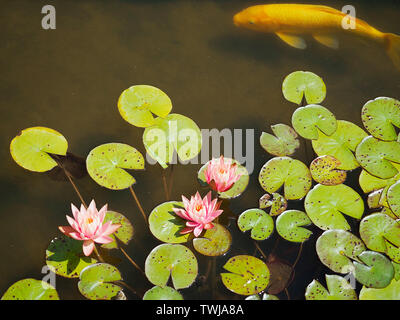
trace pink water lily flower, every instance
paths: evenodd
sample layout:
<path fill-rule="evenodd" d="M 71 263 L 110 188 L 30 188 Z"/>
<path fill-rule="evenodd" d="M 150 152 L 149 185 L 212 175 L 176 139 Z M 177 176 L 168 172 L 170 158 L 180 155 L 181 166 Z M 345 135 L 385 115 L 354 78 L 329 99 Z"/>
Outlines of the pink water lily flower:
<path fill-rule="evenodd" d="M 173 211 L 180 217 L 187 220 L 186 227 L 179 233 L 184 234 L 192 232 L 194 233 L 195 237 L 198 237 L 204 229 L 210 229 L 214 227 L 212 221 L 220 215 L 224 211 L 219 209 L 221 202 L 216 201 L 219 199 L 211 200 L 211 191 L 202 199 L 198 191 L 195 196 L 192 196 L 190 200 L 183 196 L 182 197 L 184 209 L 178 208 L 173 208 Z"/>
<path fill-rule="evenodd" d="M 83 241 L 83 251 L 85 256 L 89 256 L 94 249 L 95 243 L 106 244 L 111 242 L 114 240 L 108 236 L 115 232 L 121 225 L 119 224 L 112 224 L 111 220 L 103 224 L 103 223 L 107 210 L 107 204 L 105 205 L 98 211 L 94 200 L 92 200 L 87 210 L 82 204 L 79 211 L 72 203 L 71 206 L 72 212 L 74 219 L 67 215 L 66 217 L 70 226 L 58 226 L 61 232 L 74 239 Z"/>
<path fill-rule="evenodd" d="M 237 167 L 236 163 L 232 163 L 232 159 L 225 159 L 222 155 L 220 158 L 216 158 L 209 161 L 205 173 L 205 177 L 207 182 L 213 190 L 219 192 L 223 192 L 229 190 L 233 185 L 236 182 L 241 178 L 241 174 L 237 173 Z"/>

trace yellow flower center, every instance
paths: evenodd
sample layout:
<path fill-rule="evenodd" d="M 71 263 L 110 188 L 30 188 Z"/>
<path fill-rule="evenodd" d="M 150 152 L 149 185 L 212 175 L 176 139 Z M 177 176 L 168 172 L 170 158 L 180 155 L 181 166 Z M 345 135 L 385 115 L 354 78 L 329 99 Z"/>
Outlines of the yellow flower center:
<path fill-rule="evenodd" d="M 195 207 L 196 211 L 200 211 L 202 209 L 202 205 L 200 204 Z"/>
<path fill-rule="evenodd" d="M 87 224 L 91 224 L 93 221 L 93 219 L 92 218 L 88 218 L 86 221 Z"/>

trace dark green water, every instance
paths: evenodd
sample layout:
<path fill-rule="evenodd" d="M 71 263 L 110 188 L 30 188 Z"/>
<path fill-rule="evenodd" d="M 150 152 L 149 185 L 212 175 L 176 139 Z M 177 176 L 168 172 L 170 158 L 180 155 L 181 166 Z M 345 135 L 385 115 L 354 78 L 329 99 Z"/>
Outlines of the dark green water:
<path fill-rule="evenodd" d="M 239 198 L 231 201 L 230 208 L 236 214 L 258 205 L 258 199 L 264 193 L 257 181 L 259 169 L 270 157 L 258 144 L 258 136 L 276 122 L 289 124 L 294 107 L 282 98 L 281 87 L 282 79 L 294 70 L 309 70 L 323 77 L 327 86 L 327 97 L 324 103 L 337 117 L 361 125 L 360 110 L 364 102 L 379 96 L 400 97 L 400 72 L 396 71 L 382 48 L 374 43 L 349 37 L 341 38 L 340 50 L 331 50 L 309 39 L 307 50 L 302 51 L 291 48 L 274 36 L 235 28 L 231 17 L 246 6 L 263 3 L 259 1 L 217 0 L 174 0 L 52 1 L 57 11 L 57 30 L 41 29 L 41 8 L 47 1 L 2 0 L 0 15 L 1 54 L 0 65 L 1 74 L 0 83 L 1 104 L 0 151 L 1 210 L 0 217 L 0 295 L 15 281 L 29 277 L 41 279 L 45 251 L 51 239 L 59 234 L 57 226 L 66 224 L 65 215 L 69 213 L 70 202 L 78 204 L 79 200 L 68 183 L 53 181 L 44 174 L 28 172 L 14 163 L 9 153 L 9 142 L 23 128 L 40 125 L 53 128 L 61 132 L 69 141 L 69 151 L 84 157 L 97 145 L 108 142 L 125 142 L 145 153 L 141 139 L 142 129 L 132 127 L 121 118 L 117 109 L 117 99 L 123 90 L 134 84 L 149 84 L 159 87 L 169 95 L 173 102 L 173 111 L 191 117 L 202 128 L 218 128 L 255 129 L 255 169 L 246 192 Z M 100 187 L 88 176 L 76 181 L 86 201 L 95 198 L 99 206 L 108 203 L 110 208 L 125 214 L 135 224 L 136 240 L 129 245 L 127 251 L 142 266 L 148 252 L 159 243 L 148 233 L 138 210 L 128 191 L 112 191 Z M 359 17 L 381 30 L 400 34 L 398 1 L 352 1 Z M 291 299 L 303 299 L 305 287 L 315 278 L 322 279 L 326 271 L 314 253 L 315 237 L 305 244 L 294 281 L 289 288 Z M 160 178 L 161 167 L 146 165 L 146 171 L 137 173 L 135 189 L 147 213 L 165 199 Z M 195 174 L 201 165 L 180 165 L 175 168 L 172 199 L 180 199 L 181 194 L 188 196 L 200 189 Z M 241 253 L 254 254 L 254 247 L 248 236 L 239 233 L 234 223 L 230 226 L 234 239 L 231 251 L 217 260 L 217 273 L 230 256 Z M 117 252 L 111 254 L 123 260 L 119 266 L 127 282 L 136 288 L 147 289 L 149 285 Z M 76 280 L 57 279 L 57 288 L 62 299 L 82 299 L 76 287 Z M 299 246 L 281 240 L 276 253 L 283 259 L 293 263 Z M 181 291 L 186 299 L 211 298 L 208 283 Z M 218 282 L 213 298 L 243 298 L 232 294 Z M 348 1 L 322 1 L 307 1 L 341 9 Z M 275 237 L 259 244 L 268 253 L 274 244 Z M 200 259 L 200 275 L 206 273 L 206 259 Z M 294 155 L 305 161 L 303 148 Z"/>

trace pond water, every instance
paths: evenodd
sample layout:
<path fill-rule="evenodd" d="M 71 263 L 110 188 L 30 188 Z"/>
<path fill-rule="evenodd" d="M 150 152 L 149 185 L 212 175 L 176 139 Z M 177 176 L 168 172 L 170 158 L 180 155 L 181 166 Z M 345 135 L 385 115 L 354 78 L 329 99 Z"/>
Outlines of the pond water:
<path fill-rule="evenodd" d="M 134 84 L 149 84 L 166 91 L 173 103 L 173 111 L 190 117 L 202 128 L 254 129 L 254 169 L 249 186 L 243 195 L 229 203 L 230 209 L 237 215 L 246 209 L 258 206 L 258 200 L 264 193 L 258 182 L 258 171 L 270 157 L 260 146 L 258 140 L 262 131 L 270 131 L 269 126 L 278 123 L 289 123 L 294 106 L 285 100 L 281 91 L 282 79 L 294 70 L 312 71 L 323 78 L 327 87 L 327 97 L 324 103 L 338 118 L 352 121 L 361 127 L 360 110 L 365 102 L 379 96 L 400 98 L 400 72 L 395 69 L 382 47 L 374 43 L 350 37 L 340 37 L 340 50 L 329 49 L 310 39 L 306 50 L 292 49 L 275 36 L 237 28 L 231 21 L 236 12 L 261 1 L 231 0 L 141 0 L 51 1 L 57 11 L 57 30 L 42 30 L 41 25 L 41 9 L 47 1 L 5 0 L 0 15 L 1 53 L 0 68 L 2 76 L 0 82 L 2 124 L 0 128 L 1 189 L 0 238 L 0 294 L 14 282 L 23 278 L 42 278 L 45 251 L 51 239 L 60 234 L 57 227 L 66 224 L 65 215 L 70 213 L 70 204 L 80 202 L 69 183 L 50 179 L 47 175 L 26 171 L 14 163 L 9 152 L 9 142 L 21 129 L 39 125 L 56 129 L 68 139 L 69 151 L 84 158 L 94 146 L 109 142 L 125 142 L 145 153 L 141 137 L 143 130 L 131 126 L 122 119 L 117 110 L 117 99 L 123 90 Z M 148 231 L 129 191 L 112 191 L 101 187 L 88 176 L 75 181 L 87 202 L 94 198 L 99 206 L 107 203 L 111 209 L 122 213 L 134 223 L 136 239 L 127 247 L 127 251 L 142 267 L 149 251 L 160 243 Z M 399 15 L 400 3 L 396 1 L 370 1 L 352 0 L 357 16 L 383 31 L 400 34 Z M 291 299 L 304 299 L 304 289 L 314 278 L 321 279 L 328 270 L 319 261 L 315 251 L 315 240 L 320 231 L 314 228 L 315 234 L 304 246 L 303 253 L 296 269 L 296 275 L 288 290 Z M 134 187 L 146 213 L 165 200 L 159 166 L 146 164 L 146 171 L 134 173 L 138 183 Z M 198 165 L 175 165 L 171 198 L 179 201 L 182 194 L 189 196 L 200 189 L 197 179 Z M 182 291 L 185 299 L 239 299 L 243 298 L 228 291 L 216 276 L 215 290 L 211 292 L 210 278 Z M 259 255 L 247 234 L 240 233 L 233 221 L 229 227 L 233 235 L 233 246 L 226 255 L 216 259 L 216 269 L 219 273 L 228 258 L 237 254 Z M 118 265 L 127 283 L 141 291 L 151 287 L 118 252 L 110 252 L 113 259 L 121 259 Z M 83 299 L 76 287 L 77 280 L 57 278 L 57 289 L 62 299 Z M 274 253 L 292 264 L 300 246 L 281 239 Z M 349 1 L 307 1 L 341 9 Z M 259 244 L 267 254 L 271 251 L 277 235 Z M 200 258 L 200 276 L 206 273 L 207 259 Z M 305 162 L 304 146 L 294 156 Z M 291 204 L 292 208 L 302 208 L 300 202 Z M 287 295 L 283 292 L 278 296 L 285 299 Z"/>

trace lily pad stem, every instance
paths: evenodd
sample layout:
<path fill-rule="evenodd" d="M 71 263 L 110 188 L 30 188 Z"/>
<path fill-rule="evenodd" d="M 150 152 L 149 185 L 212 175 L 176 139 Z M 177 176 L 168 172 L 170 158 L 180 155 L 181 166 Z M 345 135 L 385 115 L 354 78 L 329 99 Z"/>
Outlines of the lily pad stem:
<path fill-rule="evenodd" d="M 95 244 L 94 245 L 94 251 L 100 262 L 104 262 L 104 260 L 99 253 Z"/>
<path fill-rule="evenodd" d="M 136 194 L 133 189 L 131 185 L 129 188 L 129 189 L 139 209 L 146 223 L 148 222 L 147 217 L 136 195 Z"/>
<path fill-rule="evenodd" d="M 165 169 L 162 168 L 161 171 L 162 169 L 162 178 L 163 186 L 167 202 L 169 199 L 169 195 L 167 182 L 166 180 Z"/>
<path fill-rule="evenodd" d="M 173 183 L 174 174 L 173 176 L 174 169 L 173 171 L 174 167 L 174 164 L 171 164 L 170 167 L 171 168 L 170 171 L 169 183 L 168 194 L 169 198 L 171 195 Z"/>
<path fill-rule="evenodd" d="M 124 255 L 134 267 L 138 270 L 145 276 L 145 273 L 134 261 L 126 252 L 122 247 L 119 247 L 119 248 Z"/>
<path fill-rule="evenodd" d="M 267 260 L 267 256 L 266 255 L 260 247 L 258 243 L 256 243 L 258 242 L 254 240 L 253 243 L 254 241 L 255 246 L 261 254 L 265 260 Z"/>
<path fill-rule="evenodd" d="M 292 269 L 294 269 L 300 258 L 302 251 L 303 247 L 303 243 L 301 243 L 300 246 L 298 253 L 298 254 L 295 261 L 292 266 Z"/>

